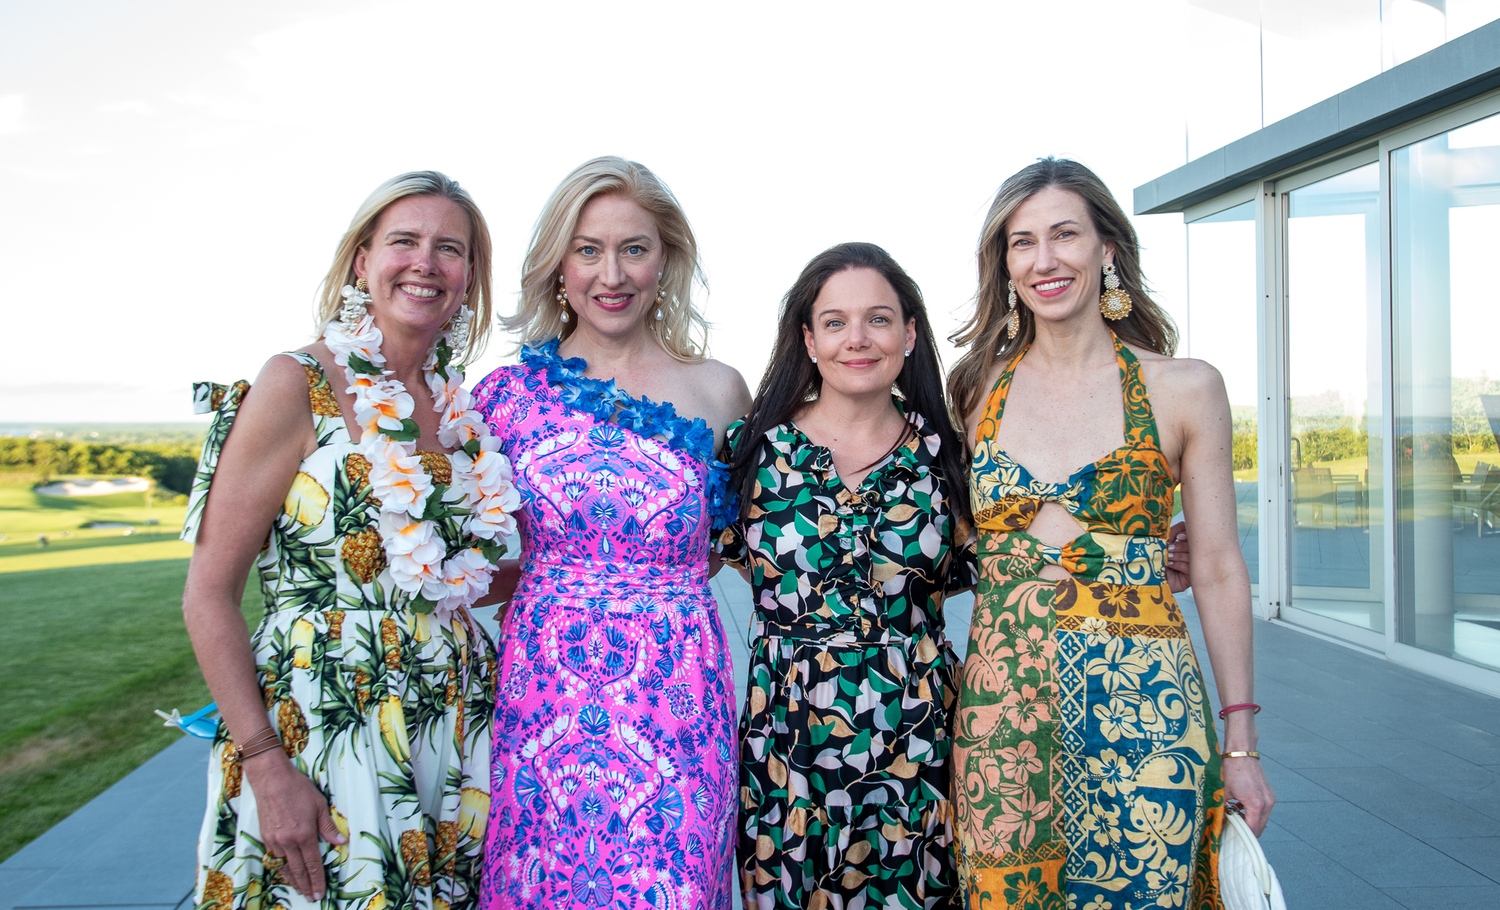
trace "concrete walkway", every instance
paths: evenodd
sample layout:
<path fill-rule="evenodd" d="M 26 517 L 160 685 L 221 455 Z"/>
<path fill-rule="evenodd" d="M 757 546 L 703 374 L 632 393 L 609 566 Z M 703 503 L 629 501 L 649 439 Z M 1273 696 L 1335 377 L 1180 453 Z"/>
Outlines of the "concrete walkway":
<path fill-rule="evenodd" d="M 1277 623 L 1255 622 L 1258 699 L 1266 708 L 1259 718 L 1265 765 L 1279 800 L 1263 842 L 1293 910 L 1431 910 L 1461 907 L 1500 907 L 1500 700 L 1459 688 Z M 184 738 L 0 865 L 0 910 L 35 908 L 185 908 L 191 906 L 194 843 L 203 813 L 207 745 Z M 749 587 L 726 570 L 714 582 L 735 663 L 740 704 L 748 655 Z M 962 654 L 972 599 L 966 595 L 947 604 L 949 633 Z M 1190 598 L 1183 599 L 1200 656 L 1205 653 Z"/>

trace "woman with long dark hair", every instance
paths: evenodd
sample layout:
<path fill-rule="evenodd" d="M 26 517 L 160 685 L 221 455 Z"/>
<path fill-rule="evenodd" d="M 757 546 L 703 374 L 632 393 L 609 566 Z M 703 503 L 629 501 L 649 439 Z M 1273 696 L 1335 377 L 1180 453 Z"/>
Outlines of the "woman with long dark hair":
<path fill-rule="evenodd" d="M 740 518 L 720 538 L 725 560 L 747 573 L 756 599 L 747 704 L 740 725 L 740 875 L 747 908 L 927 907 L 945 904 L 952 890 L 947 715 L 953 696 L 953 655 L 944 633 L 942 606 L 947 595 L 975 584 L 966 485 L 968 459 L 944 402 L 941 366 L 919 288 L 883 249 L 868 243 L 843 243 L 809 262 L 783 301 L 777 342 L 749 416 L 730 430 L 732 482 L 741 492 Z"/>

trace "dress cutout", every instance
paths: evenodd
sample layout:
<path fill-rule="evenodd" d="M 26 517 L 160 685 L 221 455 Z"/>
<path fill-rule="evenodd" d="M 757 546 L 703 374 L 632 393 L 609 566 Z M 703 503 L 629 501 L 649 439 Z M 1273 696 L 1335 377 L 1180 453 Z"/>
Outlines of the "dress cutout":
<path fill-rule="evenodd" d="M 493 799 L 486 850 L 483 908 L 717 909 L 730 907 L 736 782 L 732 666 L 706 571 L 712 506 L 724 507 L 724 471 L 710 462 L 714 435 L 701 420 L 685 421 L 671 407 L 625 396 L 611 383 L 587 378 L 582 359 L 560 359 L 555 341 L 523 351 L 522 365 L 498 369 L 476 387 L 474 399 L 511 460 L 524 507 L 518 519 L 526 543 L 521 582 L 502 622 L 494 735 Z"/>
<path fill-rule="evenodd" d="M 978 530 L 980 575 L 955 724 L 955 792 L 959 865 L 967 906 L 978 908 L 1218 908 L 1217 855 L 1224 800 L 1219 754 L 1204 683 L 1183 618 L 1165 582 L 1165 552 L 1175 487 L 1135 356 L 1115 339 L 1125 412 L 1125 444 L 1058 484 L 1037 481 L 995 443 L 1011 378 L 1025 351 L 1010 361 L 987 401 L 972 462 L 972 497 Z M 1026 531 L 1044 501 L 1062 504 L 1085 528 L 1075 540 L 1061 547 L 1044 545 Z M 1055 581 L 1035 577 L 1046 564 L 1063 566 L 1071 576 Z"/>
<path fill-rule="evenodd" d="M 835 471 L 830 450 L 814 444 L 790 422 L 771 429 L 757 443 L 754 496 L 747 521 L 730 526 L 720 538 L 726 563 L 751 569 L 755 603 L 747 706 L 741 721 L 739 868 L 747 907 L 930 908 L 946 905 L 953 892 L 948 716 L 953 701 L 955 657 L 945 637 L 942 609 L 946 593 L 975 584 L 973 549 L 960 540 L 937 459 L 941 438 L 914 414 L 917 432 L 850 492 Z"/>
<path fill-rule="evenodd" d="M 214 910 L 343 906 L 458 910 L 477 906 L 485 821 L 489 805 L 490 719 L 493 700 L 493 646 L 465 608 L 446 621 L 408 611 L 409 597 L 392 583 L 377 529 L 379 506 L 368 482 L 369 462 L 356 450 L 327 378 L 314 356 L 290 352 L 306 371 L 318 448 L 303 461 L 256 563 L 266 611 L 251 640 L 268 716 L 291 760 L 321 789 L 348 844 L 321 844 L 329 886 L 323 905 L 308 902 L 289 886 L 262 844 L 254 796 L 246 785 L 225 724 L 219 724 L 209 761 L 208 807 L 198 844 L 197 905 Z M 218 458 L 249 384 L 242 380 L 229 387 L 202 382 L 194 387 L 199 408 L 215 411 L 189 501 L 184 540 L 195 540 Z M 422 453 L 430 472 L 450 463 L 439 453 Z"/>

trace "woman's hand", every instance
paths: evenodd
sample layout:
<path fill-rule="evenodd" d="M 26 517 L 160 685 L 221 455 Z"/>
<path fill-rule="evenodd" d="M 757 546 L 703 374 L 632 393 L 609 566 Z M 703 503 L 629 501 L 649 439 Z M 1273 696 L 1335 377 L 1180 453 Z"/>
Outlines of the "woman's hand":
<path fill-rule="evenodd" d="M 281 873 L 290 885 L 307 900 L 321 901 L 326 885 L 326 878 L 319 840 L 338 845 L 348 843 L 334 822 L 326 799 L 310 779 L 296 769 L 278 748 L 244 759 L 243 769 L 255 797 L 262 841 L 267 851 L 266 865 L 269 869 L 275 858 L 283 858 Z"/>
<path fill-rule="evenodd" d="M 1222 759 L 1226 798 L 1239 801 L 1244 820 L 1258 838 L 1264 830 L 1275 802 L 1275 795 L 1265 775 L 1259 759 L 1250 757 L 1236 757 Z"/>
<path fill-rule="evenodd" d="M 1190 587 L 1191 554 L 1188 539 L 1186 522 L 1178 522 L 1171 527 L 1167 536 L 1168 546 L 1166 561 L 1166 574 L 1169 587 L 1174 594 L 1180 593 Z"/>

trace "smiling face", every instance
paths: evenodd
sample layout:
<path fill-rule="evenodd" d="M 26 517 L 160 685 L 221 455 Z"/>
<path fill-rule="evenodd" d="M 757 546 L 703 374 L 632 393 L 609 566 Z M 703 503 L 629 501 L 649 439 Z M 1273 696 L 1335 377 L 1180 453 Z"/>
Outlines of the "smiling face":
<path fill-rule="evenodd" d="M 1006 222 L 1007 266 L 1022 301 L 1043 321 L 1062 321 L 1092 309 L 1097 316 L 1103 265 L 1113 260 L 1114 246 L 1103 240 L 1093 222 L 1083 197 L 1071 191 L 1052 186 L 1028 197 Z"/>
<path fill-rule="evenodd" d="M 367 280 L 371 301 L 369 309 L 384 332 L 400 326 L 435 334 L 457 309 L 466 294 L 470 271 L 471 226 L 466 212 L 454 202 L 441 196 L 407 196 L 389 205 L 378 218 L 370 242 L 355 252 L 354 273 Z"/>
<path fill-rule="evenodd" d="M 877 392 L 888 393 L 902 369 L 908 352 L 916 343 L 915 318 L 902 320 L 901 303 L 893 287 L 879 272 L 868 268 L 851 268 L 828 277 L 811 307 L 810 324 L 802 326 L 808 356 L 816 357 L 825 395 L 829 391 L 853 397 Z"/>
<path fill-rule="evenodd" d="M 610 336 L 624 335 L 641 328 L 655 304 L 659 277 L 665 261 L 665 252 L 654 216 L 629 197 L 611 194 L 596 196 L 584 205 L 560 269 L 568 297 L 568 308 L 577 315 L 578 326 Z"/>

